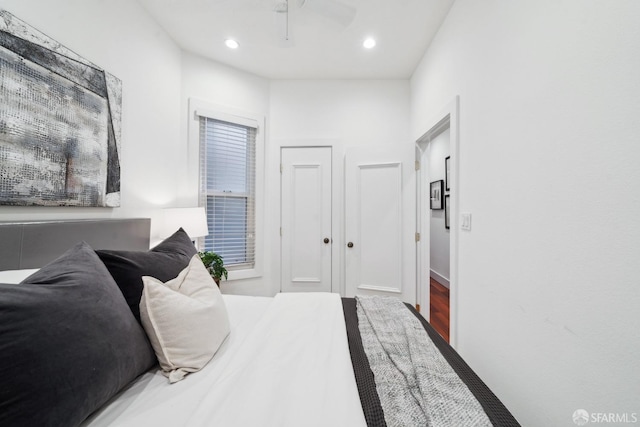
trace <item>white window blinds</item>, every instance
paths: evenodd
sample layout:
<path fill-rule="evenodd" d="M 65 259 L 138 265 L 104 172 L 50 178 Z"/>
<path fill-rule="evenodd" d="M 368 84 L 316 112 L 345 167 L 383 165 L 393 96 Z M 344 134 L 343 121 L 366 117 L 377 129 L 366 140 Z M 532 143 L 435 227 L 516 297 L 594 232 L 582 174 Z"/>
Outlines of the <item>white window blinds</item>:
<path fill-rule="evenodd" d="M 200 133 L 201 205 L 206 207 L 209 234 L 200 243 L 202 249 L 217 252 L 223 259 L 228 270 L 253 268 L 255 264 L 255 210 L 256 200 L 255 187 L 256 165 L 256 127 L 219 120 L 199 115 Z"/>

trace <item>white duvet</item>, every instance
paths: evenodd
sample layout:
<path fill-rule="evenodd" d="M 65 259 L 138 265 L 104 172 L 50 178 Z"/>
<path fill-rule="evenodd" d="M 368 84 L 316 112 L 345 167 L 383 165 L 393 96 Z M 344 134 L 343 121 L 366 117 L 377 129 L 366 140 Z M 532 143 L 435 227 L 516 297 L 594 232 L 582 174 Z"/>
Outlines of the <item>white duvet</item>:
<path fill-rule="evenodd" d="M 366 425 L 361 407 L 349 354 L 341 301 L 337 294 L 321 293 L 303 293 L 299 294 L 278 294 L 275 298 L 224 296 L 231 322 L 231 333 L 214 357 L 202 371 L 190 375 L 180 382 L 171 385 L 158 371 L 146 373 L 85 422 L 83 426 L 98 427 L 109 426 L 136 427 L 150 425 L 172 427 L 185 426 L 308 427 L 357 427 Z"/>

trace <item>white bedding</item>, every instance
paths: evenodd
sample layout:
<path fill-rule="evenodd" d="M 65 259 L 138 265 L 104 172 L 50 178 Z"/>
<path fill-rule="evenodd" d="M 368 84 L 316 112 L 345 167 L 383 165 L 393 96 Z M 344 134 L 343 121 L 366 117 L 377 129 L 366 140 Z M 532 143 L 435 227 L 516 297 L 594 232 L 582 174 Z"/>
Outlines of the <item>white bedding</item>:
<path fill-rule="evenodd" d="M 20 269 L 18 270 L 6 270 L 0 271 L 0 283 L 11 284 L 17 284 L 32 274 L 39 270 L 37 269 Z"/>
<path fill-rule="evenodd" d="M 231 333 L 214 357 L 202 371 L 190 375 L 180 382 L 171 385 L 159 371 L 147 372 L 82 425 L 88 427 L 136 427 L 146 425 L 173 427 L 254 426 L 292 427 L 309 426 L 357 427 L 366 425 L 359 398 L 349 354 L 342 307 L 339 296 L 335 294 L 279 294 L 274 298 L 256 297 L 224 296 L 231 323 Z"/>

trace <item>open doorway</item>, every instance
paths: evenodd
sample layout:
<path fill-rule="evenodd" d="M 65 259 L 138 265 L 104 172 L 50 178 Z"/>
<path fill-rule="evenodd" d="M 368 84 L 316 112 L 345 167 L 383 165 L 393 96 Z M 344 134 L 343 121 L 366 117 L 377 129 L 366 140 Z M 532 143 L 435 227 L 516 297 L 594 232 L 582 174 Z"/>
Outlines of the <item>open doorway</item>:
<path fill-rule="evenodd" d="M 458 98 L 456 97 L 444 110 L 441 114 L 431 121 L 428 130 L 416 141 L 417 199 L 416 222 L 417 226 L 416 243 L 416 257 L 418 286 L 417 299 L 421 306 L 421 313 L 427 318 L 438 332 L 454 346 L 455 342 L 457 283 L 457 217 L 458 207 L 457 198 L 458 180 Z"/>

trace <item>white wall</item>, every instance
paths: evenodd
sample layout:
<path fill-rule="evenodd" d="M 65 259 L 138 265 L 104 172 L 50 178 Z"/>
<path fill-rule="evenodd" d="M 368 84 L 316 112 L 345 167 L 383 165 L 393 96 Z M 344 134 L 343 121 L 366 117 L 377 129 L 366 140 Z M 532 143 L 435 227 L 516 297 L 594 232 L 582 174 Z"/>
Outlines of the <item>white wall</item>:
<path fill-rule="evenodd" d="M 344 159 L 346 148 L 350 146 L 376 146 L 395 147 L 399 150 L 406 149 L 413 153 L 409 136 L 409 82 L 405 80 L 363 81 L 348 80 L 326 81 L 272 81 L 270 87 L 270 130 L 271 142 L 268 173 L 268 192 L 270 196 L 272 256 L 273 285 L 279 287 L 280 280 L 279 217 L 279 192 L 280 176 L 278 167 L 281 146 L 306 145 L 333 145 L 333 168 L 334 216 L 332 220 L 334 253 L 333 262 L 338 265 L 334 270 L 333 283 L 344 289 L 344 251 L 346 243 L 344 238 Z M 415 283 L 415 245 L 413 238 L 415 227 L 415 178 L 410 167 L 406 167 L 403 178 L 406 183 L 403 225 L 407 238 L 402 249 L 406 255 L 403 276 L 405 280 Z"/>
<path fill-rule="evenodd" d="M 123 83 L 122 151 L 121 155 L 122 207 L 113 209 L 89 208 L 0 207 L 0 220 L 144 217 L 152 217 L 152 241 L 158 241 L 158 221 L 161 217 L 161 207 L 191 206 L 197 203 L 198 167 L 193 147 L 189 147 L 187 123 L 189 98 L 195 97 L 221 106 L 262 115 L 266 118 L 266 149 L 265 264 L 262 278 L 223 284 L 224 292 L 260 295 L 271 295 L 279 290 L 280 275 L 279 222 L 279 157 L 281 144 L 306 144 L 327 140 L 335 149 L 337 213 L 342 209 L 343 163 L 345 148 L 351 145 L 402 145 L 409 143 L 409 81 L 279 81 L 273 82 L 181 50 L 136 2 L 121 0 L 106 2 L 98 0 L 3 0 L 0 6 L 117 76 Z M 407 234 L 413 236 L 413 181 L 407 190 Z M 405 271 L 406 280 L 415 281 L 414 260 L 409 255 Z M 343 215 L 338 214 L 334 228 L 334 240 L 341 238 Z M 334 282 L 342 286 L 342 266 L 339 262 Z M 411 254 L 414 248 L 408 238 L 406 253 Z M 413 179 L 407 169 L 407 179 Z"/>
<path fill-rule="evenodd" d="M 456 95 L 460 95 L 460 210 L 473 213 L 473 231 L 459 233 L 458 350 L 525 425 L 570 425 L 573 411 L 638 412 L 640 325 L 639 307 L 640 243 L 640 144 L 636 143 L 640 132 L 640 55 L 640 3 L 634 0 L 598 1 L 592 0 L 488 1 L 457 0 L 409 84 L 405 81 L 267 81 L 182 52 L 138 5 L 128 0 L 2 0 L 0 6 L 122 79 L 123 97 L 122 207 L 114 209 L 0 207 L 0 220 L 156 216 L 160 207 L 193 203 L 197 189 L 186 146 L 186 98 L 193 96 L 268 116 L 267 135 L 267 253 L 265 283 L 251 281 L 226 287 L 237 293 L 272 294 L 279 286 L 279 146 L 330 142 L 339 160 L 348 145 L 410 145 L 427 130 L 425 123 Z M 337 161 L 338 212 L 342 215 L 343 164 Z M 412 237 L 415 206 L 405 208 L 407 233 Z M 413 257 L 406 257 L 405 277 L 415 280 Z M 342 216 L 335 223 L 334 237 L 342 249 Z M 416 193 L 410 175 L 406 181 L 406 201 Z M 405 247 L 410 254 L 415 245 L 408 238 Z"/>
<path fill-rule="evenodd" d="M 194 206 L 198 204 L 199 178 L 198 148 L 197 143 L 189 146 L 187 119 L 188 117 L 188 102 L 190 98 L 196 98 L 221 107 L 223 110 L 256 115 L 268 118 L 269 110 L 269 85 L 268 80 L 198 56 L 185 52 L 182 61 L 182 98 L 180 114 L 181 122 L 182 161 L 186 166 L 186 172 L 179 186 L 177 204 L 184 206 Z M 271 254 L 267 249 L 269 243 L 264 243 L 264 253 L 262 277 L 220 283 L 224 293 L 259 295 L 273 295 L 272 287 Z M 267 121 L 265 144 L 267 154 L 269 148 L 268 127 Z M 269 212 L 265 211 L 265 224 L 270 221 Z M 268 165 L 267 170 L 276 166 Z"/>
<path fill-rule="evenodd" d="M 184 174 L 184 167 L 176 167 L 173 160 L 181 155 L 179 118 L 180 111 L 181 51 L 136 2 L 124 0 L 105 1 L 95 0 L 2 0 L 0 6 L 34 27 L 121 79 L 123 85 L 121 176 L 121 208 L 33 207 L 0 206 L 0 221 L 39 219 L 137 217 L 156 217 L 159 206 L 170 204 L 176 196 L 176 178 Z M 157 224 L 152 220 L 152 235 Z"/>
<path fill-rule="evenodd" d="M 449 287 L 450 269 L 450 230 L 445 228 L 445 195 L 450 194 L 446 189 L 445 170 L 445 159 L 450 153 L 450 129 L 448 128 L 430 141 L 428 150 L 429 164 L 429 181 L 443 180 L 442 210 L 429 210 L 430 220 L 430 272 L 425 272 L 425 277 L 430 275 L 440 283 Z M 423 183 L 428 188 L 429 183 Z"/>
<path fill-rule="evenodd" d="M 460 211 L 473 213 L 472 230 L 459 233 L 458 350 L 520 420 L 526 426 L 572 425 L 572 413 L 580 407 L 590 412 L 637 413 L 640 384 L 639 364 L 640 248 L 640 143 L 640 78 L 640 2 L 629 0 L 605 2 L 593 0 L 490 1 L 457 0 L 412 78 L 411 132 L 414 139 L 424 133 L 427 121 L 456 95 L 460 95 Z"/>

